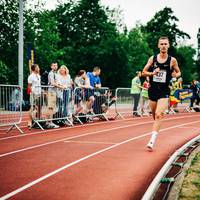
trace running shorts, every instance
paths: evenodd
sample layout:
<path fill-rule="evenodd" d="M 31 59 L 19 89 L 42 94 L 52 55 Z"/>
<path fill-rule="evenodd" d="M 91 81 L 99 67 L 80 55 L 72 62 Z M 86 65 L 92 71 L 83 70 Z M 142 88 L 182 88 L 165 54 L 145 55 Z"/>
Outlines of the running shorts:
<path fill-rule="evenodd" d="M 161 90 L 150 87 L 148 90 L 148 95 L 150 100 L 153 101 L 157 102 L 159 99 L 165 98 L 169 98 L 170 92 L 170 90 L 166 89 L 165 90 Z"/>

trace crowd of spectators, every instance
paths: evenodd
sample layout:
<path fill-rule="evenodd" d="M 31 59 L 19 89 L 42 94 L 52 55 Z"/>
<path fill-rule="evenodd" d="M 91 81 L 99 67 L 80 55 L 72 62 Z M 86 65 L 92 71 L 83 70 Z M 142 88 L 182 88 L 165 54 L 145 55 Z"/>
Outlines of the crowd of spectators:
<path fill-rule="evenodd" d="M 74 80 L 71 78 L 69 70 L 64 64 L 58 70 L 58 65 L 56 62 L 51 64 L 51 69 L 49 73 L 46 70 L 41 77 L 39 65 L 35 64 L 31 65 L 31 73 L 28 78 L 28 88 L 27 90 L 30 95 L 31 108 L 29 113 L 29 117 L 28 126 L 31 127 L 34 119 L 38 119 L 40 120 L 44 118 L 48 120 L 45 121 L 45 126 L 48 128 L 57 128 L 60 126 L 56 124 L 54 119 L 64 119 L 70 117 L 75 121 L 80 114 L 80 121 L 84 114 L 87 118 L 88 122 L 92 120 L 92 117 L 87 117 L 88 116 L 93 116 L 99 114 L 105 113 L 108 109 L 115 101 L 115 99 L 108 90 L 104 90 L 101 85 L 101 81 L 100 77 L 101 69 L 98 67 L 94 67 L 92 72 L 87 72 L 84 70 L 80 70 L 77 74 Z M 97 90 L 101 91 L 98 96 L 95 91 Z M 41 116 L 41 113 L 45 113 L 45 117 Z M 111 99 L 110 103 L 107 99 Z"/>

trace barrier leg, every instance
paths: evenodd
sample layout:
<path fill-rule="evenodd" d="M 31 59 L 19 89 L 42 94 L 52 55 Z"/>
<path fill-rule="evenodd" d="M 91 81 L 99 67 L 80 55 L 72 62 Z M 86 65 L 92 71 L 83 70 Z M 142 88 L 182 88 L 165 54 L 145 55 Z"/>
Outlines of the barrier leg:
<path fill-rule="evenodd" d="M 107 120 L 105 121 L 109 121 L 109 120 L 106 115 L 106 114 L 101 115 Z"/>
<path fill-rule="evenodd" d="M 31 127 L 30 130 L 36 123 L 40 129 L 43 130 L 45 129 L 40 125 L 40 123 L 39 122 L 34 120 L 34 122 Z"/>
<path fill-rule="evenodd" d="M 22 134 L 25 133 L 15 124 L 11 126 L 6 132 L 7 133 L 11 131 L 14 127 Z"/>
<path fill-rule="evenodd" d="M 68 118 L 66 118 L 66 119 L 69 124 L 66 123 L 66 125 L 67 125 L 71 124 L 69 125 L 74 126 L 73 122 Z"/>

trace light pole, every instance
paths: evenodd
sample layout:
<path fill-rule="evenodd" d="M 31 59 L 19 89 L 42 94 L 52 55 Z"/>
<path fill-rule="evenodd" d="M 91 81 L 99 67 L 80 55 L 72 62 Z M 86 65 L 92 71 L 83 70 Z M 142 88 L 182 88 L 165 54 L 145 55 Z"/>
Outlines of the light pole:
<path fill-rule="evenodd" d="M 18 83 L 20 87 L 21 85 L 22 98 L 23 100 L 23 48 L 24 44 L 23 37 L 23 0 L 19 0 L 19 28 L 18 45 Z"/>

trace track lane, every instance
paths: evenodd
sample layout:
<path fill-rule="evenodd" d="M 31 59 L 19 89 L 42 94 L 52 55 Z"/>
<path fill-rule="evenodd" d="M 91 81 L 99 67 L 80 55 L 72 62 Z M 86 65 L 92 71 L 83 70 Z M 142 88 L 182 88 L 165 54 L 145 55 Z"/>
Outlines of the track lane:
<path fill-rule="evenodd" d="M 131 120 L 137 121 L 141 121 L 149 119 L 149 118 L 152 119 L 152 117 L 148 116 L 136 118 L 134 116 L 134 118 L 130 116 L 126 116 L 126 118 L 124 119 L 119 119 L 112 121 L 98 121 L 98 120 L 91 123 L 87 123 L 82 125 L 76 125 L 73 127 L 65 127 L 57 129 L 50 129 L 43 131 L 39 129 L 33 129 L 29 130 L 27 126 L 21 129 L 24 131 L 24 134 L 19 134 L 19 131 L 15 129 L 14 129 L 8 133 L 6 133 L 6 130 L 8 130 L 9 126 L 7 129 L 2 130 L 0 130 L 0 141 L 9 139 L 13 139 L 23 137 L 30 137 L 37 134 L 44 133 L 46 132 L 51 133 L 58 130 L 65 130 L 73 128 L 86 127 L 95 126 L 101 124 L 110 124 L 114 123 L 114 124 L 119 122 L 122 121 L 126 122 L 127 121 L 133 121 Z M 179 113 L 175 115 L 165 115 L 166 118 L 170 117 L 191 116 L 198 115 L 198 113 Z M 20 126 L 19 126 L 20 128 L 22 127 Z"/>
<path fill-rule="evenodd" d="M 59 130 L 59 132 L 55 130 L 49 134 L 42 135 L 40 134 L 35 135 L 32 137 L 22 137 L 15 138 L 11 146 L 9 140 L 1 140 L 0 143 L 1 147 L 0 152 L 0 158 L 10 154 L 22 152 L 24 151 L 42 147 L 48 145 L 50 145 L 56 143 L 61 142 L 66 139 L 74 139 L 76 138 L 90 136 L 90 135 L 103 134 L 108 131 L 114 131 L 120 129 L 127 128 L 125 127 L 133 128 L 139 126 L 147 125 L 152 126 L 150 125 L 154 122 L 150 119 L 152 118 L 147 118 L 146 121 L 140 121 L 142 120 L 133 123 L 133 121 L 132 120 L 126 121 L 121 121 L 116 125 L 118 126 L 113 127 L 114 124 L 107 123 L 105 124 L 98 124 L 98 126 L 88 126 L 87 129 L 84 127 L 80 127 L 68 129 Z M 168 121 L 170 122 L 171 119 L 176 120 L 181 120 L 186 118 L 191 119 L 195 116 L 178 116 L 180 117 L 175 117 L 167 118 L 163 120 L 164 123 Z M 196 119 L 197 115 L 195 115 Z M 128 122 L 130 123 L 125 123 Z"/>
<path fill-rule="evenodd" d="M 53 196 L 54 200 L 63 199 L 74 200 L 79 199 L 86 200 L 90 199 L 101 200 L 108 200 L 113 199 L 118 200 L 141 199 L 142 196 L 148 185 L 168 158 L 177 148 L 177 146 L 181 146 L 189 140 L 197 135 L 199 133 L 193 134 L 190 132 L 183 133 L 185 137 L 181 142 L 176 138 L 181 136 L 179 131 L 172 134 L 165 132 L 159 135 L 157 148 L 155 152 L 150 152 L 146 151 L 145 146 L 147 140 L 139 139 L 119 147 L 114 150 L 105 152 L 75 166 L 59 173 L 21 193 L 17 194 L 15 199 L 23 199 L 29 195 L 33 199 L 39 196 L 39 199 L 49 199 Z M 54 188 L 54 190 L 48 193 L 41 192 L 49 188 Z M 62 183 L 64 184 L 57 184 Z"/>
<path fill-rule="evenodd" d="M 105 137 L 107 138 L 104 137 L 108 135 L 104 134 L 102 135 L 104 140 L 106 139 L 108 139 L 108 137 Z M 122 134 L 122 135 L 121 138 L 122 136 L 121 140 L 124 139 L 124 134 Z M 51 152 L 47 152 L 50 154 L 50 158 L 52 154 Z M 127 129 L 129 132 L 130 130 L 129 128 L 129 131 L 128 128 L 124 129 L 127 131 Z M 28 157 L 24 155 L 21 157 L 26 157 L 24 158 Z M 54 149 L 56 152 L 55 148 L 51 148 Z M 145 127 L 148 128 L 149 131 L 149 127 Z M 38 155 L 38 153 L 35 154 Z M 131 134 L 132 136 L 132 131 Z M 100 145 L 99 143 L 98 146 Z M 190 121 L 192 121 L 191 119 Z M 34 158 L 33 160 L 35 160 Z M 194 119 L 193 120 L 194 122 Z M 139 129 L 138 128 L 138 130 L 139 130 Z M 114 133 L 114 135 L 115 135 L 115 134 Z M 85 139 L 85 138 L 84 137 L 84 139 Z M 98 139 L 97 138 L 97 140 L 98 140 Z M 106 141 L 107 141 L 108 140 L 106 140 Z M 102 144 L 101 143 L 101 145 L 102 145 Z M 54 147 L 55 147 L 55 146 L 54 145 Z M 93 145 L 93 147 L 94 147 L 94 146 Z M 79 148 L 79 150 L 80 150 L 80 149 Z M 26 153 L 27 153 L 27 152 L 26 151 Z M 30 152 L 30 154 L 31 154 L 31 153 Z M 45 155 L 45 154 L 44 153 L 44 155 Z M 20 156 L 21 156 L 21 155 L 20 154 Z M 19 159 L 19 158 L 18 157 L 18 159 Z M 20 166 L 20 163 L 19 164 Z"/>

